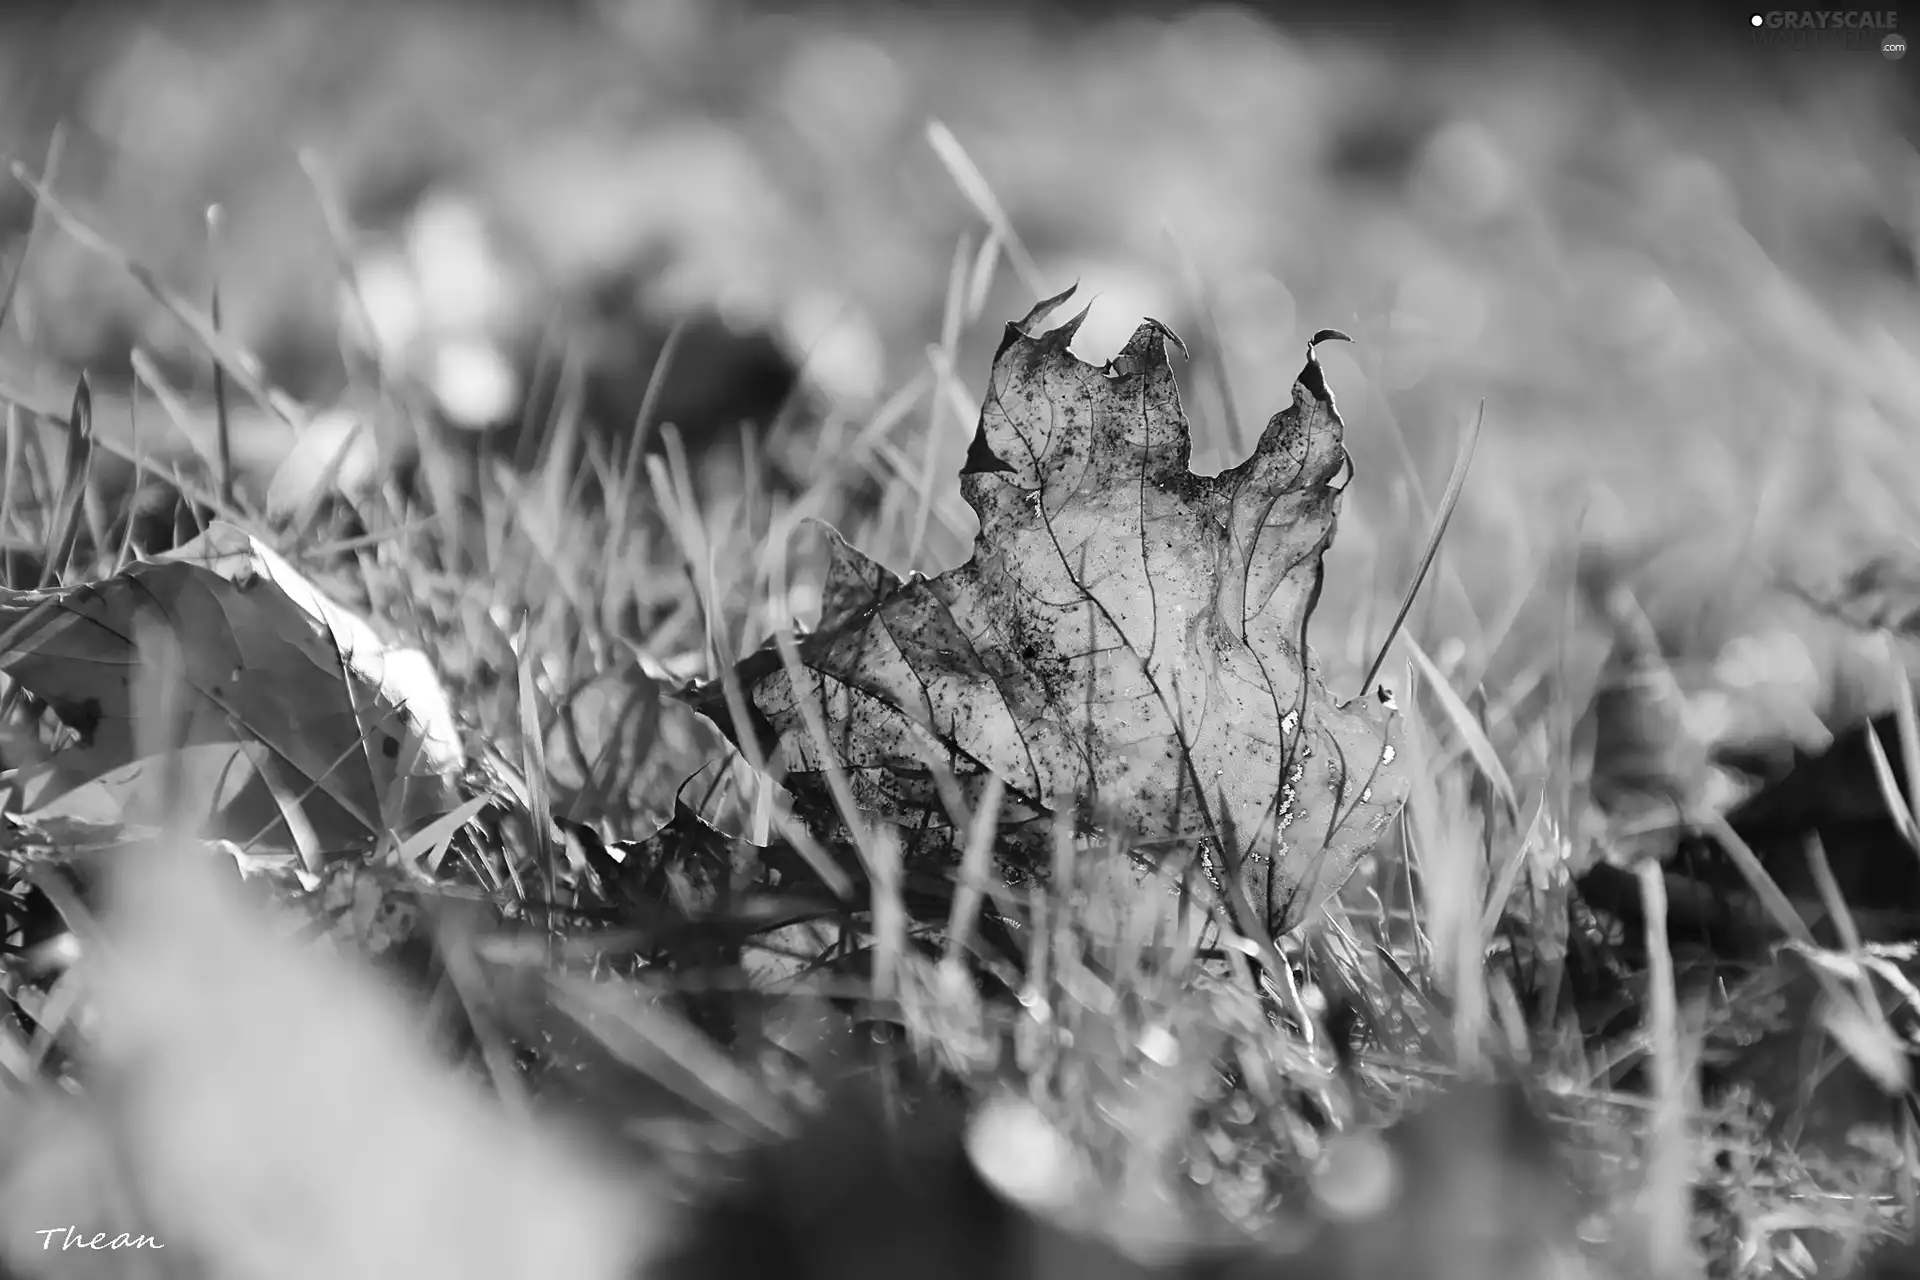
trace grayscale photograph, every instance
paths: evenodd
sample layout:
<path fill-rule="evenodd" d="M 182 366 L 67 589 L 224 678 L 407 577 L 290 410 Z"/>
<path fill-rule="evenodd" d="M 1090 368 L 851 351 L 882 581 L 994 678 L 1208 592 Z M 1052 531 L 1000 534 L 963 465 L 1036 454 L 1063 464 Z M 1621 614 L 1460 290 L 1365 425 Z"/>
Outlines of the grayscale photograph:
<path fill-rule="evenodd" d="M 0 24 L 0 1280 L 1920 1280 L 1920 55 L 1920 13 L 1524 0 L 15 0 Z"/>

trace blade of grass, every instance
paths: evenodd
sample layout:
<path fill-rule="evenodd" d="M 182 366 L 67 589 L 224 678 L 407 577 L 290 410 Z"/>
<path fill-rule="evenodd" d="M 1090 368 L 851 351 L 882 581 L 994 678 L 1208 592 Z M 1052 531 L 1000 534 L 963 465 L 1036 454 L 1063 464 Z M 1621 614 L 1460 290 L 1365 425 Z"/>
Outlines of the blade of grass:
<path fill-rule="evenodd" d="M 961 865 L 958 887 L 951 905 L 943 963 L 954 965 L 966 950 L 975 919 L 981 907 L 1004 795 L 1004 783 L 998 775 L 990 773 L 972 817 Z"/>
<path fill-rule="evenodd" d="M 43 590 L 62 578 L 76 545 L 91 463 L 92 421 L 92 401 L 89 383 L 84 373 L 77 383 L 69 423 L 68 445 L 60 508 L 61 514 L 55 539 L 47 547 L 39 583 Z"/>
<path fill-rule="evenodd" d="M 1381 667 L 1413 604 L 1436 557 L 1464 486 L 1484 419 L 1483 401 L 1471 427 L 1464 435 L 1447 485 L 1415 574 L 1361 686 L 1363 694 L 1372 687 Z"/>
<path fill-rule="evenodd" d="M 1892 635 L 1886 632 L 1883 637 L 1890 666 L 1895 679 L 1894 708 L 1908 790 L 1905 805 L 1909 819 L 1920 826 L 1920 715 L 1916 711 L 1913 687 Z M 1870 730 L 1869 736 L 1878 738 Z"/>
<path fill-rule="evenodd" d="M 133 539 L 137 523 L 137 511 L 130 500 L 120 541 L 115 553 L 110 572 L 117 573 L 126 565 L 133 552 Z M 138 386 L 129 389 L 129 447 L 138 456 L 143 456 L 138 413 Z M 134 502 L 139 495 L 139 481 L 137 472 L 134 483 Z"/>
<path fill-rule="evenodd" d="M 713 543 L 699 507 L 686 454 L 677 431 L 669 425 L 662 432 L 666 457 L 647 456 L 645 464 L 654 493 L 670 533 L 680 549 L 683 565 L 700 614 L 709 677 L 723 669 L 723 603 L 708 592 L 708 572 L 714 561 Z"/>
<path fill-rule="evenodd" d="M 1902 796 L 1892 766 L 1879 739 L 1879 734 L 1869 727 L 1864 737 L 1877 784 L 1889 815 L 1903 838 L 1916 853 L 1920 853 L 1920 826 Z"/>
<path fill-rule="evenodd" d="M 314 828 L 305 811 L 301 792 L 296 789 L 298 779 L 290 779 L 275 753 L 256 744 L 248 744 L 247 753 L 257 774 L 273 799 L 302 865 L 309 874 L 318 876 L 321 872 L 326 853 Z"/>
<path fill-rule="evenodd" d="M 161 459 L 142 456 L 106 434 L 96 434 L 91 442 L 93 448 L 126 463 L 138 473 L 170 484 L 193 503 L 219 511 L 218 496 L 186 479 L 177 479 L 172 469 Z M 71 435 L 72 429 L 66 409 L 53 407 L 40 397 L 0 382 L 0 403 L 56 429 L 64 435 Z M 45 478 L 44 450 L 36 432 L 20 433 L 25 469 L 36 482 Z"/>
<path fill-rule="evenodd" d="M 895 1002 L 903 990 L 902 966 L 908 945 L 908 918 L 903 893 L 902 850 L 893 828 L 875 826 L 872 830 L 872 851 L 869 862 L 872 881 L 871 912 L 874 959 L 872 978 L 872 999 L 879 1002 Z"/>
<path fill-rule="evenodd" d="M 1813 935 L 1803 919 L 1748 845 L 1718 813 L 1707 812 L 1695 820 L 1712 835 L 1745 879 L 1768 914 L 1787 936 L 1810 947 L 1816 945 Z"/>
<path fill-rule="evenodd" d="M 1833 1041 L 1839 1053 L 1828 1058 L 1818 1077 L 1809 1074 L 1803 1081 L 1801 1092 L 1803 1107 L 1815 1087 L 1841 1058 L 1851 1058 L 1887 1095 L 1899 1097 L 1911 1087 L 1911 1072 L 1903 1037 L 1895 1031 L 1881 1011 L 1871 978 L 1879 967 L 1870 951 L 1841 952 L 1788 944 L 1796 950 L 1822 985 L 1824 999 L 1817 1011 L 1819 1025 Z M 1894 989 L 1912 985 L 1896 975 Z"/>
<path fill-rule="evenodd" d="M 983 313 L 1002 253 L 1002 242 L 997 230 L 990 227 L 977 252 L 969 275 L 965 303 L 965 318 L 968 323 L 976 322 Z"/>
<path fill-rule="evenodd" d="M 834 453 L 832 473 L 843 476 L 857 467 L 875 475 L 872 459 L 886 439 L 936 383 L 938 373 L 930 360 L 928 366 L 919 370 L 875 411 L 850 443 Z M 791 536 L 793 530 L 806 519 L 816 517 L 836 490 L 824 481 L 812 485 L 773 520 L 767 536 L 769 544 Z"/>
<path fill-rule="evenodd" d="M 436 954 L 440 957 L 447 979 L 464 1013 L 497 1096 L 508 1113 L 523 1121 L 534 1114 L 530 1094 L 515 1060 L 514 1049 L 495 1019 L 490 986 L 481 967 L 470 932 L 454 914 L 436 930 Z"/>
<path fill-rule="evenodd" d="M 986 179 L 952 131 L 941 121 L 933 120 L 925 127 L 928 141 L 957 187 L 992 230 L 993 236 L 1004 248 L 1008 260 L 1022 284 L 1036 299 L 1048 296 L 1048 291 L 1041 286 L 1038 266 L 1022 242 Z"/>
<path fill-rule="evenodd" d="M 1539 834 L 1545 811 L 1546 796 L 1544 790 L 1535 806 L 1533 817 L 1523 834 L 1494 877 L 1481 918 L 1480 929 L 1483 947 L 1491 943 L 1508 900 L 1527 861 L 1528 854 Z"/>
<path fill-rule="evenodd" d="M 292 803 L 303 806 L 315 792 L 323 790 L 370 836 L 378 836 L 382 829 L 377 815 L 366 812 L 354 799 L 337 788 L 328 786 L 329 780 L 352 761 L 366 761 L 371 738 L 384 729 L 398 729 L 397 710 L 378 722 L 367 723 L 362 737 L 336 755 L 318 775 L 310 777 L 290 761 L 280 757 L 290 787 L 295 782 L 303 784 L 298 792 L 289 792 Z M 263 840 L 280 819 L 271 819 L 248 839 L 239 843 L 246 849 Z M 264 751 L 273 752 L 273 747 L 262 738 L 255 741 Z"/>
<path fill-rule="evenodd" d="M 726 667 L 719 676 L 724 701 L 733 724 L 739 748 L 753 774 L 768 793 L 776 783 L 775 775 L 753 728 L 743 692 L 733 667 Z M 853 896 L 853 884 L 839 865 L 800 824 L 794 821 L 783 803 L 773 803 L 770 815 L 774 823 L 833 894 L 843 902 Z"/>
<path fill-rule="evenodd" d="M 212 367 L 218 453 L 216 473 L 217 488 L 224 506 L 231 508 L 233 504 L 234 482 L 230 420 L 225 369 L 218 360 L 213 360 Z M 209 316 L 211 330 L 217 337 L 222 330 L 221 261 L 222 209 L 218 203 L 209 205 L 206 211 L 206 229 L 210 277 Z"/>
<path fill-rule="evenodd" d="M 967 237 L 962 236 L 951 263 L 938 348 L 929 352 L 939 390 L 944 392 L 947 381 L 954 376 L 963 319 L 963 295 L 968 249 Z M 940 442 L 939 426 L 942 395 L 937 394 L 930 399 L 919 473 L 929 479 L 918 496 L 906 564 L 908 570 L 918 567 L 929 527 L 933 500 L 931 479 L 936 451 Z"/>
<path fill-rule="evenodd" d="M 682 341 L 686 326 L 684 320 L 676 320 L 664 339 L 649 376 L 635 420 L 623 471 L 623 488 L 632 488 L 637 482 L 642 457 L 649 438 L 657 424 L 658 404 Z"/>
<path fill-rule="evenodd" d="M 41 223 L 40 210 L 37 203 L 31 214 L 28 227 L 22 241 L 21 254 L 0 293 L 0 330 L 3 330 L 12 310 L 28 259 L 36 242 Z M 55 184 L 64 151 L 67 127 L 64 120 L 55 124 L 50 134 L 47 151 L 42 165 L 40 181 L 43 188 L 50 190 Z"/>
<path fill-rule="evenodd" d="M 1843 951 L 1863 958 L 1868 952 L 1853 914 L 1846 903 L 1817 833 L 1808 836 L 1805 851 L 1819 892 Z M 1894 1030 L 1864 964 L 1853 984 L 1859 1015 L 1854 1024 L 1857 1035 L 1852 1047 L 1861 1047 L 1862 1043 L 1879 1047 L 1898 1046 L 1902 1039 Z M 1872 1074 L 1888 1093 L 1897 1093 L 1908 1087 L 1910 1072 L 1903 1053 L 1875 1053 L 1870 1050 L 1853 1054 L 1857 1063 Z M 1849 1047 L 1848 1039 L 1836 1034 L 1843 1047 Z M 1890 1058 L 1895 1069 L 1886 1069 Z"/>
<path fill-rule="evenodd" d="M 578 348 L 570 344 L 563 350 L 555 403 L 542 432 L 542 445 L 535 462 L 536 485 L 552 512 L 565 511 L 575 487 L 582 449 L 585 385 L 584 360 Z"/>
<path fill-rule="evenodd" d="M 16 493 L 22 479 L 21 474 L 25 469 L 24 456 L 25 434 L 28 429 L 22 418 L 21 408 L 16 404 L 10 402 L 6 408 L 6 431 L 4 477 L 0 477 L 0 536 L 11 537 L 16 521 L 14 506 Z"/>
<path fill-rule="evenodd" d="M 1470 657 L 1472 677 L 1463 682 L 1469 690 L 1480 689 L 1484 684 L 1500 651 L 1541 584 L 1545 581 L 1550 562 L 1550 556 L 1542 556 L 1515 591 L 1509 602 L 1483 630 L 1482 641 L 1476 653 Z M 1512 692 L 1507 691 L 1506 701 L 1513 702 Z"/>
<path fill-rule="evenodd" d="M 1381 401 L 1380 410 L 1387 428 L 1386 437 L 1393 445 L 1404 470 L 1398 480 L 1404 481 L 1405 492 L 1430 526 L 1440 510 L 1434 503 L 1415 456 L 1405 424 L 1394 410 L 1392 399 Z M 1461 618 L 1476 630 L 1472 650 L 1479 651 L 1485 647 L 1485 630 L 1473 606 L 1473 598 L 1457 565 L 1451 560 L 1439 567 L 1446 587 L 1451 589 L 1462 609 Z M 1391 380 L 1384 360 L 1377 350 L 1365 346 L 1356 348 L 1355 357 L 1363 372 L 1372 385 L 1384 385 Z"/>
<path fill-rule="evenodd" d="M 385 354 L 379 348 L 376 329 L 354 260 L 354 231 L 345 207 L 318 154 L 309 147 L 301 147 L 296 153 L 296 160 L 312 194 L 332 251 L 335 271 L 347 303 L 353 308 L 352 320 L 365 338 L 380 399 L 386 401 L 390 386 Z M 344 361 L 350 370 L 354 366 L 345 332 L 340 345 Z"/>
<path fill-rule="evenodd" d="M 31 192 L 37 204 L 73 240 L 127 272 L 162 308 L 169 312 L 261 407 L 296 428 L 306 425 L 306 412 L 296 401 L 268 383 L 264 368 L 256 356 L 217 333 L 204 313 L 169 290 L 157 274 L 91 228 L 30 175 L 17 161 L 10 164 L 14 177 Z"/>
<path fill-rule="evenodd" d="M 1646 929 L 1649 1051 L 1653 1070 L 1655 1108 L 1648 1130 L 1649 1150 L 1645 1191 L 1649 1276 L 1676 1277 L 1696 1274 L 1690 1209 L 1694 1154 L 1688 1130 L 1685 1071 L 1681 1055 L 1678 1001 L 1674 964 L 1667 937 L 1667 904 L 1663 869 L 1650 858 L 1637 865 Z"/>
<path fill-rule="evenodd" d="M 135 347 L 130 356 L 130 363 L 137 385 L 144 386 L 159 404 L 163 412 L 208 468 L 209 472 L 217 476 L 221 463 L 219 441 L 206 439 L 188 402 L 161 372 L 144 348 Z M 237 515 L 228 501 L 222 496 L 214 508 L 227 518 L 234 519 Z"/>
<path fill-rule="evenodd" d="M 395 857 L 402 866 L 409 866 L 422 861 L 429 872 L 436 872 L 453 838 L 493 801 L 493 796 L 483 794 L 470 799 L 457 808 L 430 823 L 397 844 Z"/>
<path fill-rule="evenodd" d="M 1253 448 L 1245 420 L 1240 413 L 1232 388 L 1226 349 L 1208 288 L 1194 260 L 1170 224 L 1163 224 L 1162 229 L 1179 262 L 1190 300 L 1200 319 L 1203 348 L 1225 422 L 1227 441 L 1236 458 L 1245 457 Z"/>
<path fill-rule="evenodd" d="M 356 416 L 321 468 L 316 479 L 306 490 L 288 522 L 294 545 L 306 544 L 329 499 L 337 490 L 345 465 L 369 428 L 367 419 Z M 406 536 L 439 525 L 439 518 L 433 514 L 394 526 L 391 530 L 367 534 L 363 540 L 370 546 L 389 538 Z"/>
<path fill-rule="evenodd" d="M 774 641 L 804 724 L 818 751 L 830 795 L 870 879 L 874 873 L 873 834 L 853 795 L 818 703 L 810 689 L 806 670 L 792 635 L 786 630 L 774 633 Z"/>
<path fill-rule="evenodd" d="M 1465 704 L 1435 663 L 1409 633 L 1399 636 L 1456 733 L 1504 806 L 1510 820 L 1517 823 L 1520 812 L 1515 789 L 1510 777 L 1477 718 Z"/>
<path fill-rule="evenodd" d="M 603 1044 L 616 1059 L 641 1071 L 748 1137 L 769 1140 L 787 1136 L 792 1127 L 784 1107 L 763 1085 L 702 1033 L 657 1001 L 640 998 L 604 981 L 593 981 L 567 973 L 548 973 L 546 983 L 556 1006 Z"/>
<path fill-rule="evenodd" d="M 885 464 L 894 479 L 901 482 L 917 503 L 924 504 L 934 518 L 949 535 L 957 539 L 964 539 L 968 534 L 960 518 L 944 504 L 937 500 L 934 479 L 917 467 L 890 441 L 882 440 L 875 447 L 876 456 Z"/>
<path fill-rule="evenodd" d="M 31 1076 L 38 1077 L 44 1069 L 49 1056 L 57 1046 L 62 1032 L 71 1025 L 76 1014 L 82 1011 L 87 986 L 82 968 L 76 966 L 67 969 L 56 981 L 34 1012 L 34 1030 L 27 1047 L 26 1068 Z"/>
<path fill-rule="evenodd" d="M 535 685 L 534 662 L 529 624 L 523 619 L 516 640 L 519 724 L 522 740 L 523 768 L 529 794 L 532 850 L 543 877 L 546 928 L 550 938 L 557 924 L 555 910 L 558 900 L 558 879 L 556 870 L 550 782 L 546 765 L 545 746 Z"/>
<path fill-rule="evenodd" d="M 1808 836 L 1805 850 L 1818 892 L 1835 928 L 1836 936 L 1844 950 L 1855 953 L 1863 951 L 1864 945 L 1857 923 L 1844 898 L 1824 850 L 1824 845 L 1817 833 Z M 1866 982 L 1862 989 L 1867 1003 L 1877 1005 L 1871 984 Z"/>
<path fill-rule="evenodd" d="M 1526 1017 L 1510 972 L 1504 969 L 1494 969 L 1487 972 L 1492 1020 L 1503 1036 L 1506 1051 L 1511 1061 L 1525 1068 L 1533 1061 L 1533 1046 Z"/>

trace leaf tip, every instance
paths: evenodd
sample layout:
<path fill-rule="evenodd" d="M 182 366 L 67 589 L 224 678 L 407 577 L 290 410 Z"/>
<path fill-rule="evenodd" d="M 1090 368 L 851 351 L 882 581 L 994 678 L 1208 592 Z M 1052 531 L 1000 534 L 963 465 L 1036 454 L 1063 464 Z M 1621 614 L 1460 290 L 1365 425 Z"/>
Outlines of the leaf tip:
<path fill-rule="evenodd" d="M 1306 364 L 1297 380 L 1318 401 L 1327 406 L 1332 406 L 1333 398 L 1314 350 L 1321 342 L 1332 341 L 1352 342 L 1351 338 L 1342 331 L 1329 328 L 1317 331 L 1308 342 Z"/>
<path fill-rule="evenodd" d="M 1150 327 L 1156 331 L 1165 342 L 1169 343 L 1178 350 L 1183 360 L 1191 360 L 1190 354 L 1183 339 L 1169 326 L 1159 320 L 1148 317 L 1142 327 Z"/>
<path fill-rule="evenodd" d="M 1025 317 L 1009 326 L 1009 337 L 1016 335 L 1032 338 L 1049 315 L 1058 309 L 1077 292 L 1080 284 L 1076 281 L 1060 293 L 1037 302 Z M 1081 318 L 1086 314 L 1083 310 Z"/>
<path fill-rule="evenodd" d="M 1090 314 L 1092 302 L 1090 301 L 1074 315 L 1062 324 L 1044 335 L 1045 340 L 1059 350 L 1066 351 Z"/>
<path fill-rule="evenodd" d="M 823 520 L 811 518 L 806 523 L 825 543 L 828 553 L 826 577 L 822 588 L 821 615 L 815 630 L 831 630 L 843 625 L 851 615 L 877 605 L 900 586 L 901 580 L 896 574 L 852 545 L 834 526 Z"/>
<path fill-rule="evenodd" d="M 1148 316 L 1142 320 L 1118 355 L 1107 365 L 1110 370 L 1122 365 L 1129 365 L 1136 369 L 1150 367 L 1153 363 L 1166 364 L 1165 351 L 1168 344 L 1179 350 L 1183 359 L 1190 359 L 1190 355 L 1182 339 L 1167 324 Z"/>

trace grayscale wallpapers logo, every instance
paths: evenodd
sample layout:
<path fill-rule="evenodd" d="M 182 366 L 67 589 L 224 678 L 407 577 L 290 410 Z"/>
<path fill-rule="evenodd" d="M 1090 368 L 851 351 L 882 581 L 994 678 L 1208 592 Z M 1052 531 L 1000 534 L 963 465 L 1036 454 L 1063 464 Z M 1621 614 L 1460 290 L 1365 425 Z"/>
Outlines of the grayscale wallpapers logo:
<path fill-rule="evenodd" d="M 1898 34 L 1899 16 L 1898 11 L 1846 10 L 1777 10 L 1751 13 L 1752 40 L 1756 47 L 1769 49 L 1877 51 L 1891 61 L 1904 57 L 1907 42 Z"/>

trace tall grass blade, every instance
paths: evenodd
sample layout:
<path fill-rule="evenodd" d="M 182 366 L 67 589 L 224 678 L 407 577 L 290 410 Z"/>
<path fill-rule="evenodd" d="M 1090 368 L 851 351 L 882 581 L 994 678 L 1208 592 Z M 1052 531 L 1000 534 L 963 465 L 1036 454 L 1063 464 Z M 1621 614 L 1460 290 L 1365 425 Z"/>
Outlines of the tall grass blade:
<path fill-rule="evenodd" d="M 1412 607 L 1435 559 L 1464 487 L 1484 418 L 1483 401 L 1471 427 L 1464 435 L 1446 488 L 1413 579 L 1361 685 L 1362 694 L 1371 689 L 1392 645 Z"/>

